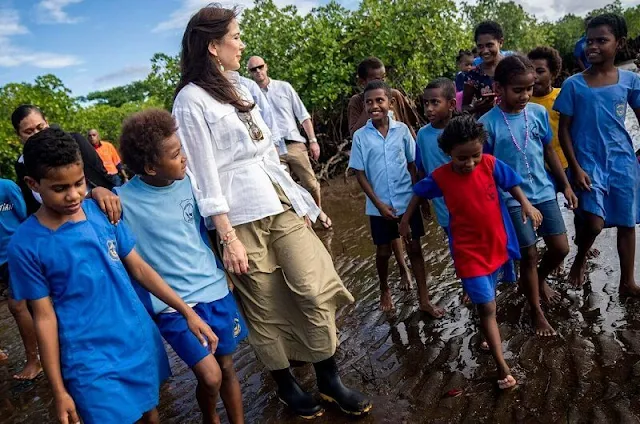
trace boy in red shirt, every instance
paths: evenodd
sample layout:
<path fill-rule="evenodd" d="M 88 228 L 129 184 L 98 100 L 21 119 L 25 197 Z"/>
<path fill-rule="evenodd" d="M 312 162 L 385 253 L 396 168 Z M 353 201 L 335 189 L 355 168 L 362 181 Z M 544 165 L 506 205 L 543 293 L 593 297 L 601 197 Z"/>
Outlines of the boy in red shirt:
<path fill-rule="evenodd" d="M 498 387 L 505 390 L 518 384 L 511 374 L 502 352 L 500 335 L 496 319 L 496 308 L 495 295 L 496 287 L 501 271 L 505 281 L 515 281 L 511 260 L 520 258 L 518 243 L 514 228 L 497 188 L 507 191 L 522 205 L 522 220 L 532 219 L 535 228 L 541 223 L 542 215 L 530 203 L 518 185 L 522 183 L 521 177 L 501 161 L 492 156 L 483 154 L 483 146 L 487 135 L 482 125 L 469 115 L 463 115 L 452 119 L 440 137 L 439 143 L 442 150 L 451 156 L 452 161 L 438 168 L 414 186 L 414 195 L 400 224 L 400 233 L 405 237 L 410 236 L 409 221 L 423 198 L 444 197 L 450 214 L 449 237 L 457 275 L 461 278 L 465 291 L 476 306 L 480 317 L 481 331 L 486 339 L 498 369 Z"/>

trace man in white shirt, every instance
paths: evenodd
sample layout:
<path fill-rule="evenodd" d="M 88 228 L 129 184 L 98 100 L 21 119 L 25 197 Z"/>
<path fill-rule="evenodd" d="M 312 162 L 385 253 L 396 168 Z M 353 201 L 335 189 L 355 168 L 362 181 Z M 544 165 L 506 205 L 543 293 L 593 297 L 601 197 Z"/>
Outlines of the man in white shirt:
<path fill-rule="evenodd" d="M 275 80 L 268 77 L 268 66 L 262 57 L 254 56 L 248 60 L 247 67 L 253 79 L 261 89 L 271 106 L 276 122 L 285 141 L 288 152 L 280 157 L 282 163 L 286 165 L 294 175 L 300 179 L 301 185 L 309 191 L 317 204 L 321 209 L 321 199 L 320 186 L 309 160 L 309 151 L 314 161 L 320 157 L 320 149 L 315 134 L 311 117 L 295 90 L 288 82 Z M 307 141 L 301 134 L 298 128 L 298 122 L 301 124 L 308 138 L 308 150 Z M 322 221 L 326 229 L 330 226 L 330 222 Z"/>

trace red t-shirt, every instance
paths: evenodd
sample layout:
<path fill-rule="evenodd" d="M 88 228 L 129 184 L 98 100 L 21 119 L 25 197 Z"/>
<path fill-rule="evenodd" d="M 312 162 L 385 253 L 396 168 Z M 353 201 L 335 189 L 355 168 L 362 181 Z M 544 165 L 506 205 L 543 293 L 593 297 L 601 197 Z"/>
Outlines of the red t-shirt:
<path fill-rule="evenodd" d="M 492 156 L 484 154 L 480 162 L 470 174 L 461 174 L 454 172 L 451 163 L 439 167 L 430 176 L 416 184 L 414 191 L 420 196 L 430 198 L 443 196 L 450 215 L 450 230 L 453 257 L 457 273 L 460 278 L 470 278 L 492 274 L 509 259 L 507 244 L 508 240 L 502 211 L 498 186 L 507 189 L 516 185 L 521 181 L 512 169 Z"/>

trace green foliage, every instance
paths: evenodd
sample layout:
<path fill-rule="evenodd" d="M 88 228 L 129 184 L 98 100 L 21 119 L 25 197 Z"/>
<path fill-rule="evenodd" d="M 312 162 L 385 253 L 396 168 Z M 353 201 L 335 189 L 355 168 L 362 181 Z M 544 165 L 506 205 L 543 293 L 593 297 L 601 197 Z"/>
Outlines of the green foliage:
<path fill-rule="evenodd" d="M 156 101 L 166 109 L 170 111 L 172 108 L 175 89 L 180 79 L 180 73 L 179 58 L 176 56 L 170 56 L 163 53 L 156 53 L 151 60 L 151 71 L 144 83 L 148 88 L 150 96 L 156 99 Z"/>
<path fill-rule="evenodd" d="M 108 90 L 91 92 L 85 97 L 78 98 L 81 101 L 96 101 L 97 104 L 104 104 L 118 108 L 119 107 L 127 103 L 134 102 L 141 102 L 146 100 L 149 96 L 149 84 L 145 81 L 135 81 L 127 85 L 115 87 Z"/>

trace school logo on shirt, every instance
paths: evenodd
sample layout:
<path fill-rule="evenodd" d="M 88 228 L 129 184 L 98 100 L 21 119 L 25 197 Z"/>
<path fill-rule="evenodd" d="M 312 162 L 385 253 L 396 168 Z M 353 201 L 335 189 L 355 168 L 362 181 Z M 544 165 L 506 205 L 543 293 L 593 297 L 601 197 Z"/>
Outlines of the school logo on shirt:
<path fill-rule="evenodd" d="M 532 122 L 528 124 L 528 129 L 530 136 L 530 138 L 534 140 L 538 140 L 540 139 L 538 126 L 533 122 Z"/>
<path fill-rule="evenodd" d="M 622 102 L 615 104 L 616 115 L 620 118 L 624 117 L 626 113 L 626 103 Z"/>
<path fill-rule="evenodd" d="M 116 241 L 112 240 L 108 240 L 107 243 L 108 252 L 111 259 L 115 260 L 119 260 L 119 258 L 117 250 L 117 245 Z"/>
<path fill-rule="evenodd" d="M 486 193 L 486 195 L 487 199 L 492 202 L 496 201 L 497 195 L 497 190 L 495 184 L 491 183 L 487 186 L 485 193 Z"/>
<path fill-rule="evenodd" d="M 183 214 L 184 221 L 190 224 L 194 222 L 194 210 L 193 199 L 185 199 L 180 202 L 180 207 L 182 208 Z"/>
<path fill-rule="evenodd" d="M 233 329 L 234 338 L 238 337 L 240 335 L 241 331 L 241 327 L 240 322 L 238 317 L 234 318 L 234 331 Z"/>
<path fill-rule="evenodd" d="M 13 204 L 8 202 L 3 202 L 5 203 L 0 204 L 0 212 L 8 212 L 13 210 L 14 209 L 14 205 Z"/>

